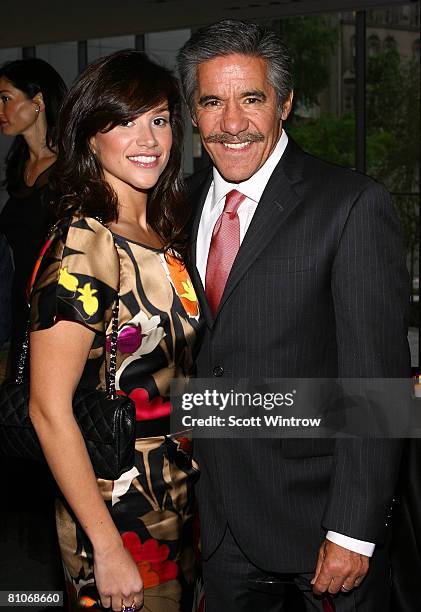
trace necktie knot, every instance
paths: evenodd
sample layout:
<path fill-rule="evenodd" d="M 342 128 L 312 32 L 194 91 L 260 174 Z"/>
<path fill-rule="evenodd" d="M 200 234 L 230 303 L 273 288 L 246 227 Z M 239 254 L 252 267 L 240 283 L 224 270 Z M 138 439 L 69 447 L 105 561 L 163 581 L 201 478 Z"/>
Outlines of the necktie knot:
<path fill-rule="evenodd" d="M 228 214 L 231 220 L 237 213 L 237 209 L 244 200 L 246 196 L 240 192 L 234 189 L 229 192 L 226 196 L 223 212 Z"/>

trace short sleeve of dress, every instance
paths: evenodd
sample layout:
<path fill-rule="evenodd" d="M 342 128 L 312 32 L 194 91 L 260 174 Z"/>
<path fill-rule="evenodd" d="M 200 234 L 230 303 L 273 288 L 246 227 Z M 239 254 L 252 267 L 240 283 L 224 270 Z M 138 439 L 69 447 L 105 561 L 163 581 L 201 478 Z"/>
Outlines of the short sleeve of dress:
<path fill-rule="evenodd" d="M 104 334 L 111 317 L 111 310 L 117 296 L 119 285 L 119 259 L 111 232 L 97 220 L 92 218 L 74 218 L 58 230 L 41 261 L 31 298 L 31 319 L 30 330 L 35 331 L 49 328 L 60 320 L 69 320 L 83 324 L 99 334 Z"/>

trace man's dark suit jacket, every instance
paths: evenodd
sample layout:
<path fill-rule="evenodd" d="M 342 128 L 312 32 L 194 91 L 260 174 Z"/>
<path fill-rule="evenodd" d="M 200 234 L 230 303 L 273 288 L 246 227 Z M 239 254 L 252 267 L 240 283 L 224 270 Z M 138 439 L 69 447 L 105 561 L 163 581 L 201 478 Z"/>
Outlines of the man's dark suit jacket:
<path fill-rule="evenodd" d="M 195 216 L 192 229 L 193 245 L 192 277 L 208 324 L 197 364 L 197 377 L 206 378 L 221 375 L 228 378 L 407 377 L 410 371 L 406 321 L 409 287 L 399 225 L 385 188 L 363 175 L 322 161 L 306 154 L 289 138 L 288 146 L 267 184 L 233 266 L 217 314 L 213 320 L 195 264 L 196 240 L 201 211 L 213 177 L 210 169 L 192 176 L 188 185 Z M 195 440 L 195 451 L 202 470 L 198 490 L 203 556 L 208 557 L 221 541 L 227 521 L 239 546 L 252 562 L 264 570 L 282 572 L 313 572 L 318 550 L 328 529 L 375 544 L 383 541 L 399 465 L 400 443 L 389 440 L 276 439 L 254 440 Z"/>

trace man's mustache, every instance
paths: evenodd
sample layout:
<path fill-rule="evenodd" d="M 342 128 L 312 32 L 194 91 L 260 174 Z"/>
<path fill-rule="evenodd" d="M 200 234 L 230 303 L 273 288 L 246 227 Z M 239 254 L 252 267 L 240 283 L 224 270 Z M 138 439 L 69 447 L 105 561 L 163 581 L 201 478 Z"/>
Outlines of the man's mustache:
<path fill-rule="evenodd" d="M 253 133 L 245 133 L 235 137 L 225 133 L 213 133 L 204 138 L 204 143 L 242 144 L 248 142 L 260 142 L 264 141 L 264 135 L 258 132 Z"/>

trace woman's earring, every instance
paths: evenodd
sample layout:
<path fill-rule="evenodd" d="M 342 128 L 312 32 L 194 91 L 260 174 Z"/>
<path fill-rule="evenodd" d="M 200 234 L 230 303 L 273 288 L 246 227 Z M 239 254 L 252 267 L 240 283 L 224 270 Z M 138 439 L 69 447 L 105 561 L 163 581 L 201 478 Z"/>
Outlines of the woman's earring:
<path fill-rule="evenodd" d="M 37 105 L 35 109 L 35 112 L 38 114 L 40 111 L 40 107 Z"/>

